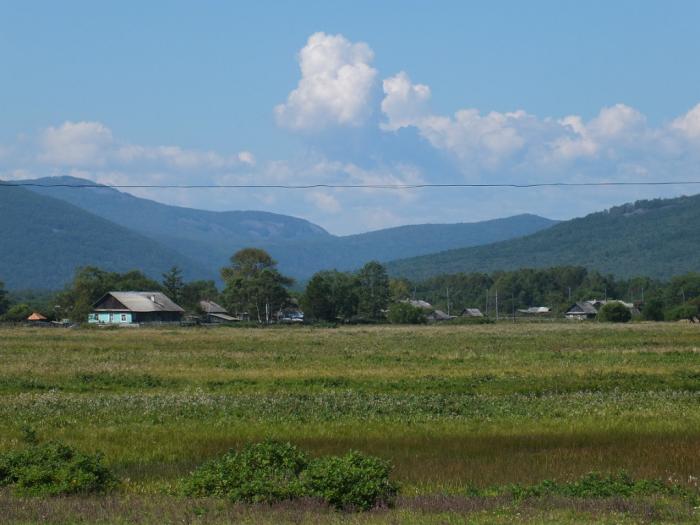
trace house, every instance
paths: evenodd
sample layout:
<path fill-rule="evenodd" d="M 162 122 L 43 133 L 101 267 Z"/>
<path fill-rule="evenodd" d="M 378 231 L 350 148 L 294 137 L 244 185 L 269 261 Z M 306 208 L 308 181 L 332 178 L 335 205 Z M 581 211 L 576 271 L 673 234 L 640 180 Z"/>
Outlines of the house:
<path fill-rule="evenodd" d="M 565 313 L 565 317 L 568 319 L 579 320 L 592 319 L 596 317 L 599 309 L 602 305 L 600 301 L 597 301 L 584 301 L 578 302 L 571 306 Z"/>
<path fill-rule="evenodd" d="M 483 318 L 484 316 L 480 309 L 476 308 L 466 308 L 462 311 L 461 315 L 462 317 Z"/>
<path fill-rule="evenodd" d="M 434 322 L 441 321 L 445 321 L 449 320 L 454 319 L 454 316 L 449 315 L 443 311 L 438 309 L 436 309 L 426 314 L 426 320 Z"/>
<path fill-rule="evenodd" d="M 278 322 L 283 323 L 304 323 L 304 313 L 299 309 L 295 307 L 290 307 L 282 309 L 278 312 L 276 317 Z"/>
<path fill-rule="evenodd" d="M 590 300 L 578 302 L 571 306 L 565 313 L 565 318 L 570 319 L 582 320 L 585 319 L 592 319 L 596 317 L 601 307 L 608 303 L 616 302 L 625 306 L 633 316 L 641 315 L 639 309 L 633 304 L 618 300 L 595 300 Z"/>
<path fill-rule="evenodd" d="M 412 300 L 408 299 L 401 302 L 409 304 L 414 307 L 419 308 L 426 311 L 425 315 L 427 320 L 432 322 L 443 321 L 454 319 L 455 316 L 450 315 L 441 310 L 434 308 L 429 302 L 422 300 Z"/>
<path fill-rule="evenodd" d="M 227 311 L 227 310 L 215 302 L 207 300 L 203 300 L 199 302 L 199 307 L 202 312 L 202 317 L 205 323 L 222 323 L 239 321 L 241 319 L 231 316 Z"/>
<path fill-rule="evenodd" d="M 184 310 L 164 294 L 160 292 L 137 291 L 115 292 L 107 293 L 94 304 L 93 311 L 88 318 L 89 323 L 97 324 L 130 325 L 145 323 L 173 323 L 181 321 Z"/>

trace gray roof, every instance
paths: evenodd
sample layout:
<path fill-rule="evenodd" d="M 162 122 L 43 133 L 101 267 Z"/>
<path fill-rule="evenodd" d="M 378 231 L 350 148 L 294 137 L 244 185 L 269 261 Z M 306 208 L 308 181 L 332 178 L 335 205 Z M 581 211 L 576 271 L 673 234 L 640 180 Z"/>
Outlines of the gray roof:
<path fill-rule="evenodd" d="M 585 301 L 581 302 L 577 302 L 571 307 L 567 310 L 566 314 L 588 314 L 593 315 L 597 314 L 597 310 L 591 301 Z"/>
<path fill-rule="evenodd" d="M 482 317 L 484 316 L 482 312 L 477 308 L 465 308 L 462 313 L 463 316 L 472 317 Z"/>
<path fill-rule="evenodd" d="M 136 291 L 120 292 L 109 292 L 97 302 L 95 310 L 101 310 L 98 306 L 106 297 L 111 295 L 129 311 L 142 313 L 151 312 L 183 312 L 185 311 L 162 292 Z"/>
<path fill-rule="evenodd" d="M 217 313 L 226 314 L 228 313 L 227 310 L 215 302 L 206 300 L 203 300 L 198 303 L 203 312 L 211 314 Z"/>

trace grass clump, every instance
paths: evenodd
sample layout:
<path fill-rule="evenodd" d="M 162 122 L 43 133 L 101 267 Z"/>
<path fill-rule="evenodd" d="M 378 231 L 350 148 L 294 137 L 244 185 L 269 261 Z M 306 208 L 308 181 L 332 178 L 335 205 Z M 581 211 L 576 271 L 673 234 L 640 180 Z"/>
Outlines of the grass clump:
<path fill-rule="evenodd" d="M 65 444 L 58 442 L 51 442 L 43 444 L 33 444 L 22 450 L 0 453 L 0 486 L 11 486 L 16 495 L 27 496 L 49 496 L 97 493 L 104 492 L 115 484 L 115 479 L 109 470 L 103 463 L 101 454 L 84 454 Z"/>
<path fill-rule="evenodd" d="M 303 489 L 299 476 L 308 463 L 307 456 L 293 444 L 268 441 L 248 445 L 239 451 L 231 450 L 222 457 L 206 463 L 193 472 L 183 483 L 184 494 L 191 496 L 208 496 L 225 497 L 233 501 L 240 501 L 250 503 L 270 503 L 297 498 L 303 495 Z"/>
<path fill-rule="evenodd" d="M 303 475 L 304 485 L 309 495 L 321 498 L 329 504 L 339 509 L 351 509 L 368 510 L 380 505 L 392 506 L 399 486 L 388 478 L 392 468 L 388 462 L 376 457 L 365 455 L 356 451 L 352 451 L 343 456 L 328 456 L 319 458 L 311 462 Z"/>
<path fill-rule="evenodd" d="M 344 456 L 326 456 L 309 461 L 305 453 L 292 444 L 270 441 L 246 445 L 241 451 L 232 450 L 222 457 L 204 464 L 183 481 L 183 491 L 185 495 L 199 497 L 224 497 L 235 502 L 258 503 L 272 503 L 304 497 L 318 498 L 338 509 L 351 509 L 368 510 L 379 505 L 392 505 L 398 489 L 397 484 L 389 480 L 391 465 L 386 461 L 354 451 Z"/>
<path fill-rule="evenodd" d="M 622 497 L 628 498 L 638 496 L 660 495 L 679 496 L 696 500 L 698 496 L 693 494 L 687 489 L 677 484 L 670 484 L 658 479 L 634 479 L 625 471 L 606 475 L 596 472 L 588 473 L 579 479 L 571 482 L 558 482 L 550 480 L 544 480 L 536 484 L 527 486 L 517 485 L 512 485 L 507 489 L 516 500 L 549 496 L 560 496 L 591 499 L 599 498 Z"/>

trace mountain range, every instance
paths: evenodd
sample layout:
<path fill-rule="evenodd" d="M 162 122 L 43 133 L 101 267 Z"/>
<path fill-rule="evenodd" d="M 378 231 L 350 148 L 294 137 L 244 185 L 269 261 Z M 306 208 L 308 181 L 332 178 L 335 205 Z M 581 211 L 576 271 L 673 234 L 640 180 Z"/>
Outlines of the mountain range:
<path fill-rule="evenodd" d="M 439 274 L 463 272 L 486 272 L 524 268 L 541 268 L 564 265 L 577 265 L 622 277 L 645 276 L 665 279 L 683 273 L 700 270 L 700 195 L 667 199 L 646 200 L 620 206 L 561 223 L 524 237 L 481 246 L 456 249 L 390 262 L 388 268 L 390 274 L 418 280 Z"/>
<path fill-rule="evenodd" d="M 550 227 L 557 222 L 531 214 L 475 223 L 411 225 L 348 236 L 334 236 L 321 227 L 303 219 L 260 211 L 236 211 L 214 212 L 167 205 L 134 196 L 106 186 L 77 188 L 69 186 L 93 185 L 92 181 L 70 177 L 53 177 L 20 182 L 34 186 L 0 188 L 0 239 L 3 249 L 0 253 L 0 278 L 9 288 L 56 289 L 66 284 L 79 266 L 92 265 L 115 271 L 138 269 L 155 278 L 172 265 L 181 266 L 187 278 L 217 279 L 219 270 L 236 250 L 249 246 L 263 247 L 278 260 L 281 272 L 302 280 L 322 269 L 352 270 L 373 259 L 383 262 L 461 247 L 491 243 L 522 236 Z"/>

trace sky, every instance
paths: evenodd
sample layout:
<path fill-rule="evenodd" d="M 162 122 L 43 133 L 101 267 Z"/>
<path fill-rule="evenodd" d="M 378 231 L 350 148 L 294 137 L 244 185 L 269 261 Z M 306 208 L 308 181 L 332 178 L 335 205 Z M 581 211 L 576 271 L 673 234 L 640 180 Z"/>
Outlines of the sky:
<path fill-rule="evenodd" d="M 0 0 L 0 179 L 13 180 L 69 174 L 107 184 L 354 184 L 613 182 L 700 180 L 700 41 L 697 37 L 700 2 L 692 1 L 396 1 L 121 1 L 117 2 Z M 257 209 L 304 217 L 339 235 L 405 224 L 470 222 L 529 212 L 563 220 L 634 200 L 697 193 L 699 186 L 680 186 L 516 189 L 324 190 L 201 189 L 129 190 L 135 194 L 171 204 L 217 210 Z"/>

